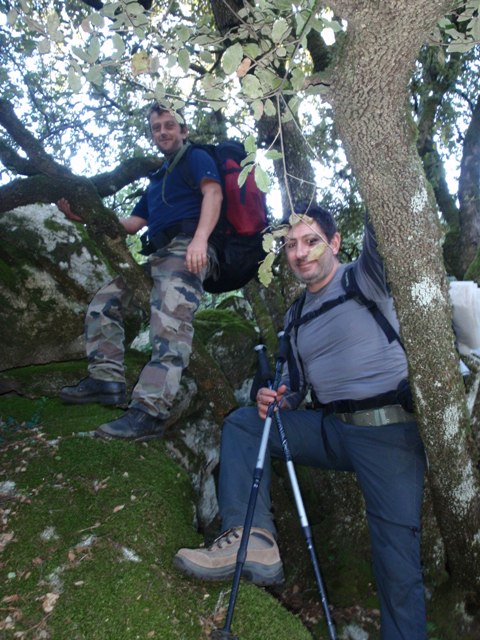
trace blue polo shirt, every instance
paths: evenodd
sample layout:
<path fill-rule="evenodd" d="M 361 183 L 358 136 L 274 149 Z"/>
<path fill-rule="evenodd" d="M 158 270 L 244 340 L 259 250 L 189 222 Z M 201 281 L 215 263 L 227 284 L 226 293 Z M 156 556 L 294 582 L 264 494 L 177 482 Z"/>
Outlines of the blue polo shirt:
<path fill-rule="evenodd" d="M 186 219 L 198 220 L 200 216 L 201 205 L 203 196 L 200 190 L 200 185 L 203 179 L 207 178 L 220 183 L 220 178 L 215 162 L 208 153 L 201 149 L 191 148 L 169 172 L 168 168 L 175 158 L 166 159 L 161 168 L 150 176 L 150 182 L 146 192 L 135 206 L 131 214 L 145 219 L 149 237 L 153 238 L 155 234 L 177 224 Z"/>

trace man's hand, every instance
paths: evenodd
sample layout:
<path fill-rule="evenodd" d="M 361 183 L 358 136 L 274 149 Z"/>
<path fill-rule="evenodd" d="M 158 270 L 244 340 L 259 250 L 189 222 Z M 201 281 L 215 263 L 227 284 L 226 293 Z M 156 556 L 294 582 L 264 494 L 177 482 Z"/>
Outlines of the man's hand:
<path fill-rule="evenodd" d="M 277 391 L 264 387 L 259 389 L 256 398 L 258 414 L 261 419 L 265 419 L 267 415 L 269 405 L 276 401 L 279 407 L 281 407 L 284 395 L 287 390 L 286 385 L 281 385 Z"/>
<path fill-rule="evenodd" d="M 208 245 L 207 240 L 194 236 L 187 249 L 186 258 L 186 266 L 189 271 L 196 274 L 200 273 L 207 265 L 208 259 L 207 249 Z"/>
<path fill-rule="evenodd" d="M 83 222 L 83 219 L 72 211 L 69 201 L 64 198 L 62 198 L 56 203 L 58 208 L 69 220 L 79 222 Z"/>

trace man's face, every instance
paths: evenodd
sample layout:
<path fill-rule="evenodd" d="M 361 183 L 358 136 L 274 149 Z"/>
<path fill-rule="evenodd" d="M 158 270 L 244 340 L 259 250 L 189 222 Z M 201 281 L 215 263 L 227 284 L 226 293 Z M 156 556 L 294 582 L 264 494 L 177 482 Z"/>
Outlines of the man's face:
<path fill-rule="evenodd" d="M 153 112 L 150 116 L 150 126 L 153 140 L 162 153 L 167 156 L 173 155 L 183 146 L 188 134 L 186 127 L 182 128 L 173 115 L 168 112 L 157 113 Z"/>
<path fill-rule="evenodd" d="M 332 278 L 338 265 L 338 260 L 337 256 L 340 245 L 340 235 L 336 232 L 331 241 L 327 242 L 325 235 L 319 225 L 310 218 L 308 222 L 301 221 L 291 227 L 287 234 L 285 242 L 285 251 L 290 268 L 299 281 L 306 284 L 309 291 L 316 292 L 325 286 Z"/>

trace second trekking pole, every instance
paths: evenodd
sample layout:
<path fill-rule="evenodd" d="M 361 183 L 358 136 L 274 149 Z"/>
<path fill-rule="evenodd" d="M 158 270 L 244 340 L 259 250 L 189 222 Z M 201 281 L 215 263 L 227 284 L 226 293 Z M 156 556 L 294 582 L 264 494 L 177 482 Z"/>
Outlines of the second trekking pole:
<path fill-rule="evenodd" d="M 299 486 L 293 461 L 285 431 L 281 417 L 281 413 L 278 409 L 274 414 L 283 451 L 285 458 L 290 481 L 296 505 L 311 561 L 324 613 L 330 640 L 336 640 L 336 633 L 331 616 L 329 608 L 325 589 L 318 561 L 313 544 L 313 539 Z M 279 350 L 285 362 L 288 356 L 289 344 L 288 336 L 283 332 L 279 334 Z M 268 372 L 269 366 L 265 349 L 257 351 L 259 362 L 259 368 L 261 372 Z M 267 373 L 264 379 L 270 387 L 272 385 L 272 376 Z"/>

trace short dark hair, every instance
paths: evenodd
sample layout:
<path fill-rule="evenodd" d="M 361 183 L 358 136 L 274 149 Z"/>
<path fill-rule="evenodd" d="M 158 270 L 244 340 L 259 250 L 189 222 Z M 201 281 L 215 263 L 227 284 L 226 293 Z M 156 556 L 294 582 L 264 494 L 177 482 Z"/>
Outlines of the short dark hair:
<path fill-rule="evenodd" d="M 168 113 L 172 115 L 178 115 L 180 119 L 179 124 L 182 131 L 184 131 L 187 127 L 183 114 L 180 110 L 174 110 L 168 107 L 157 102 L 152 103 L 147 111 L 147 120 L 150 125 L 150 118 L 153 113 L 160 115 L 164 113 Z"/>
<path fill-rule="evenodd" d="M 319 226 L 320 226 L 326 237 L 328 242 L 330 242 L 335 234 L 338 230 L 335 220 L 330 212 L 321 206 L 313 202 L 306 201 L 302 201 L 295 204 L 294 208 L 294 212 L 298 214 L 303 214 L 308 216 L 315 220 Z"/>

